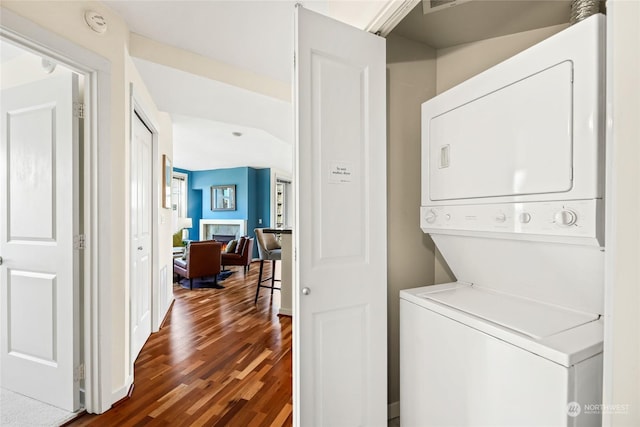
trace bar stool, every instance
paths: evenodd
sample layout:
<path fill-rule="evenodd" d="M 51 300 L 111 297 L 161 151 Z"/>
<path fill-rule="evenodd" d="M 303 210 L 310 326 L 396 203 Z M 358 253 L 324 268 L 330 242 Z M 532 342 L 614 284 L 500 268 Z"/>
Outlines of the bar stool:
<path fill-rule="evenodd" d="M 272 296 L 274 290 L 281 290 L 275 287 L 275 281 L 280 281 L 279 279 L 275 279 L 275 271 L 276 261 L 281 259 L 281 247 L 274 234 L 270 233 L 264 233 L 262 228 L 256 228 L 254 230 L 258 246 L 258 250 L 260 261 L 259 275 L 254 303 L 257 304 L 260 288 L 270 288 Z M 271 277 L 262 279 L 264 261 L 272 260 L 272 273 Z M 270 286 L 261 284 L 266 281 L 270 281 L 271 282 Z"/>

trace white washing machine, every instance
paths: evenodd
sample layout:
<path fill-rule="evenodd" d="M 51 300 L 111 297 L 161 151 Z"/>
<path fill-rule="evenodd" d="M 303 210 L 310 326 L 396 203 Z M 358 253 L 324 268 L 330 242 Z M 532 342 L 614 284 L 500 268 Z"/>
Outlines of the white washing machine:
<path fill-rule="evenodd" d="M 562 426 L 566 425 L 585 426 L 601 425 L 598 413 L 569 413 L 574 401 L 583 407 L 601 402 L 602 386 L 602 322 L 597 315 L 575 311 L 466 284 L 453 283 L 403 291 L 401 298 L 401 426 Z"/>
<path fill-rule="evenodd" d="M 458 282 L 401 291 L 401 426 L 600 426 L 602 418 L 597 411 L 602 392 L 603 291 L 604 275 L 603 179 L 604 17 L 598 14 L 559 33 L 529 49 L 423 104 L 421 229 L 431 235 Z"/>

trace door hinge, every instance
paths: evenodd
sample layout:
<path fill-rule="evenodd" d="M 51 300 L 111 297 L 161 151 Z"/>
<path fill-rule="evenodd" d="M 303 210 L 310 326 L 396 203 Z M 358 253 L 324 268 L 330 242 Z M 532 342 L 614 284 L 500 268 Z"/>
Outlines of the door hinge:
<path fill-rule="evenodd" d="M 74 369 L 74 382 L 78 382 L 85 379 L 85 367 L 84 363 L 82 363 Z"/>
<path fill-rule="evenodd" d="M 84 250 L 86 247 L 86 236 L 85 234 L 81 234 L 79 235 L 75 235 L 73 245 L 75 250 Z"/>
<path fill-rule="evenodd" d="M 293 63 L 295 69 L 296 66 L 296 54 L 294 51 L 293 58 Z"/>
<path fill-rule="evenodd" d="M 73 105 L 73 110 L 74 117 L 82 119 L 86 118 L 85 117 L 85 104 L 80 102 L 74 102 Z"/>

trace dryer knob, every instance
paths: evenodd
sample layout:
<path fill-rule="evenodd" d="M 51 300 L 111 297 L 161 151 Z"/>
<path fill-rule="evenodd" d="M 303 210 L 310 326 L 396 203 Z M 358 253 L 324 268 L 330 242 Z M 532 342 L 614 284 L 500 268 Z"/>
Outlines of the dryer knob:
<path fill-rule="evenodd" d="M 430 210 L 427 214 L 425 218 L 426 222 L 430 224 L 432 224 L 436 221 L 437 217 L 437 215 L 435 211 L 434 210 Z"/>
<path fill-rule="evenodd" d="M 574 211 L 567 209 L 563 209 L 555 214 L 554 218 L 554 222 L 559 225 L 564 226 L 570 226 L 574 225 L 577 221 L 577 215 Z"/>
<path fill-rule="evenodd" d="M 507 218 L 505 214 L 504 213 L 500 213 L 495 216 L 495 221 L 500 223 L 504 223 L 505 222 Z"/>

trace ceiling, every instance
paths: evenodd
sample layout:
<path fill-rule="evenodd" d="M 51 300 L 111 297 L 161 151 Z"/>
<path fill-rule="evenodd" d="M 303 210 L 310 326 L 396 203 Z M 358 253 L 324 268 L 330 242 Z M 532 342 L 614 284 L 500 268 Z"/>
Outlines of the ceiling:
<path fill-rule="evenodd" d="M 202 170 L 249 166 L 258 168 L 269 167 L 291 172 L 292 160 L 292 108 L 290 103 L 173 68 L 140 59 L 133 59 L 158 108 L 171 114 L 174 128 L 174 145 L 173 162 L 176 167 L 192 170 Z M 241 137 L 234 136 L 232 132 L 241 132 Z"/>
<path fill-rule="evenodd" d="M 110 1 L 103 2 L 117 12 L 128 24 L 130 31 L 161 42 L 173 46 L 211 58 L 282 81 L 290 81 L 290 60 L 293 47 L 293 1 L 251 1 L 247 0 L 185 1 Z"/>
<path fill-rule="evenodd" d="M 171 114 L 174 125 L 174 165 L 181 168 L 197 170 L 245 166 L 277 168 L 287 172 L 292 172 L 293 115 L 291 103 L 206 77 L 144 59 L 134 58 L 141 75 L 159 109 Z M 167 45 L 229 65 L 239 73 L 247 71 L 290 87 L 293 51 L 293 16 L 296 2 L 288 0 L 142 1 L 126 1 L 110 0 L 102 2 L 119 14 L 126 22 L 131 32 Z M 309 9 L 328 15 L 364 29 L 390 0 L 313 0 L 299 2 Z M 231 136 L 234 131 L 243 133 L 241 137 Z"/>
<path fill-rule="evenodd" d="M 225 82 L 176 63 L 174 67 L 152 60 L 137 58 L 133 48 L 134 61 L 158 108 L 173 116 L 174 166 L 191 170 L 200 170 L 247 166 L 259 168 L 268 167 L 291 173 L 293 164 L 293 112 L 290 95 L 293 45 L 293 18 L 295 3 L 290 0 L 200 0 L 196 1 L 156 0 L 123 1 L 109 0 L 104 2 L 124 19 L 132 33 L 161 43 L 161 56 L 177 51 L 212 60 L 216 64 L 224 64 L 232 74 L 251 74 L 284 89 L 284 96 L 269 96 L 268 92 L 255 90 L 254 86 Z M 475 0 L 467 1 L 459 0 L 453 7 L 443 6 L 425 15 L 421 1 L 392 32 L 439 48 L 567 22 L 570 8 L 570 0 Z M 311 0 L 301 2 L 307 8 L 361 28 L 367 27 L 392 0 Z M 2 50 L 3 61 L 13 58 L 18 54 L 6 45 Z"/>
<path fill-rule="evenodd" d="M 246 166 L 275 168 L 292 172 L 293 114 L 290 91 L 293 49 L 293 16 L 296 2 L 289 0 L 207 0 L 193 1 L 157 0 L 131 1 L 109 0 L 104 2 L 125 20 L 132 33 L 159 43 L 160 53 L 154 57 L 147 55 L 150 45 L 132 46 L 132 55 L 143 79 L 159 109 L 172 115 L 174 126 L 174 166 L 182 168 L 196 170 Z M 567 22 L 570 8 L 570 0 L 459 0 L 452 6 L 443 6 L 427 14 L 423 13 L 423 1 L 419 3 L 392 32 L 437 48 L 441 48 Z M 302 0 L 304 7 L 363 29 L 367 27 L 394 0 Z M 251 86 L 241 83 L 242 78 L 225 80 L 211 75 L 210 70 L 224 64 L 228 76 L 260 76 L 260 84 Z M 162 59 L 178 52 L 205 59 L 198 71 L 185 65 L 181 55 L 171 63 Z M 265 83 L 279 88 L 279 96 L 255 89 Z M 233 136 L 232 132 L 243 133 L 240 137 Z"/>

